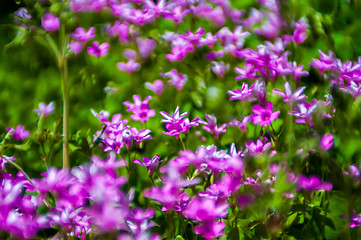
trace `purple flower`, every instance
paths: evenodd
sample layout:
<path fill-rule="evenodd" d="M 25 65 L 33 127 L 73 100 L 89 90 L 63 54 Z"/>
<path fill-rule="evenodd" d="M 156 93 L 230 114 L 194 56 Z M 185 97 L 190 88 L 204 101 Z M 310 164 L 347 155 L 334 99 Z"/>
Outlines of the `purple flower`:
<path fill-rule="evenodd" d="M 96 41 L 94 41 L 87 49 L 89 54 L 98 57 L 107 55 L 109 47 L 109 43 L 106 43 L 106 42 L 99 45 L 100 44 Z"/>
<path fill-rule="evenodd" d="M 247 63 L 245 63 L 245 69 L 244 69 L 240 67 L 236 67 L 235 69 L 236 73 L 240 74 L 234 79 L 237 80 L 248 79 L 252 80 L 256 78 L 256 69 L 255 69 L 253 64 Z"/>
<path fill-rule="evenodd" d="M 354 209 L 353 214 L 351 220 L 349 224 L 349 227 L 352 228 L 356 228 L 361 226 L 361 216 L 357 214 L 355 210 Z"/>
<path fill-rule="evenodd" d="M 216 220 L 219 218 L 223 218 L 227 217 L 227 210 L 230 206 L 226 203 L 217 203 L 215 199 L 206 198 L 202 199 L 198 198 L 194 198 L 188 205 L 183 215 L 198 222 L 202 222 L 194 230 L 196 234 L 198 234 L 207 239 L 212 239 L 224 235 L 223 230 L 225 228 L 225 224 L 223 222 Z"/>
<path fill-rule="evenodd" d="M 144 140 L 152 139 L 152 136 L 148 134 L 152 131 L 148 129 L 142 129 L 138 131 L 136 128 L 131 128 L 130 130 L 133 138 L 138 145 Z"/>
<path fill-rule="evenodd" d="M 273 92 L 274 93 L 279 95 L 282 96 L 284 101 L 289 103 L 291 104 L 297 101 L 303 101 L 306 99 L 306 95 L 302 94 L 301 94 L 305 89 L 307 87 L 301 87 L 297 89 L 293 94 L 289 82 L 285 82 L 284 86 L 285 92 L 283 92 L 277 89 L 274 89 Z"/>
<path fill-rule="evenodd" d="M 83 45 L 82 43 L 77 41 L 71 40 L 71 41 L 69 45 L 69 49 L 74 52 L 75 55 L 79 54 L 83 49 Z"/>
<path fill-rule="evenodd" d="M 187 81 L 188 79 L 187 75 L 181 74 L 183 73 L 178 73 L 176 69 L 172 69 L 171 71 L 163 74 L 163 77 L 171 78 L 170 79 L 168 82 L 168 84 L 173 85 L 177 88 L 178 91 L 181 91 L 184 85 Z"/>
<path fill-rule="evenodd" d="M 219 128 L 217 125 L 217 120 L 215 116 L 214 115 L 210 115 L 206 114 L 205 116 L 207 122 L 203 121 L 199 122 L 202 124 L 206 124 L 202 128 L 212 134 L 215 134 L 215 138 L 218 138 L 219 134 L 222 133 L 226 132 L 226 128 L 227 124 L 222 124 Z"/>
<path fill-rule="evenodd" d="M 271 112 L 273 111 L 273 106 L 271 102 L 269 101 L 268 100 L 266 107 L 262 107 L 262 106 L 258 104 L 254 106 L 253 106 L 252 110 L 254 113 L 252 116 L 253 125 L 254 124 L 261 124 L 261 126 L 270 125 L 271 125 L 271 121 L 273 121 L 277 119 L 280 112 L 280 111 Z"/>
<path fill-rule="evenodd" d="M 250 89 L 247 83 L 243 83 L 241 89 L 237 89 L 233 91 L 229 90 L 227 92 L 230 96 L 230 100 L 233 101 L 231 100 L 249 101 L 253 101 L 257 99 L 254 96 L 253 89 L 251 86 Z"/>
<path fill-rule="evenodd" d="M 262 154 L 272 146 L 271 142 L 266 142 L 269 140 L 265 137 L 264 136 L 262 140 L 262 138 L 258 139 L 256 143 L 255 143 L 252 141 L 251 140 L 246 143 L 246 146 L 249 154 L 250 153 L 252 155 L 260 155 Z"/>
<path fill-rule="evenodd" d="M 162 93 L 165 87 L 165 86 L 161 80 L 157 80 L 155 81 L 153 82 L 155 83 L 146 82 L 145 85 L 147 88 L 154 92 L 159 96 L 161 96 Z"/>
<path fill-rule="evenodd" d="M 174 8 L 173 8 L 171 12 L 167 11 L 163 13 L 163 17 L 168 19 L 172 19 L 176 24 L 179 24 L 185 16 L 185 15 L 189 13 L 191 11 L 188 9 L 182 10 L 182 6 L 178 6 Z"/>
<path fill-rule="evenodd" d="M 166 123 L 166 128 L 169 132 L 162 131 L 163 134 L 175 136 L 177 138 L 178 138 L 180 133 L 189 131 L 190 127 L 194 126 L 198 126 L 202 121 L 198 118 L 196 118 L 190 122 L 188 118 L 184 119 L 183 118 L 190 113 L 186 112 L 180 115 L 179 112 L 179 107 L 178 105 L 175 111 L 172 115 L 171 115 L 163 111 L 159 113 L 165 118 L 161 120 L 161 122 Z"/>
<path fill-rule="evenodd" d="M 120 71 L 124 71 L 130 74 L 134 73 L 133 72 L 138 70 L 140 66 L 140 64 L 135 62 L 133 59 L 130 59 L 127 63 L 119 62 L 118 61 L 117 66 Z"/>
<path fill-rule="evenodd" d="M 333 141 L 334 137 L 332 134 L 327 134 L 323 136 L 320 141 L 320 147 L 325 151 L 329 150 L 332 147 L 334 143 Z"/>
<path fill-rule="evenodd" d="M 95 29 L 96 28 L 92 27 L 87 31 L 83 28 L 76 28 L 75 32 L 71 34 L 71 38 L 72 37 L 83 43 L 85 43 L 89 40 L 95 37 Z"/>
<path fill-rule="evenodd" d="M 45 13 L 44 16 L 42 16 L 41 20 L 41 24 L 43 28 L 47 31 L 51 32 L 56 31 L 59 29 L 60 25 L 60 19 L 58 18 L 54 15 L 50 13 Z"/>
<path fill-rule="evenodd" d="M 295 106 L 295 111 L 290 111 L 289 114 L 296 116 L 298 119 L 295 120 L 296 123 L 309 124 L 307 125 L 311 126 L 313 125 L 312 116 L 313 113 L 316 109 L 319 103 L 320 102 L 315 99 L 313 99 L 310 103 L 304 102 L 299 104 Z"/>
<path fill-rule="evenodd" d="M 134 163 L 137 164 L 142 165 L 146 167 L 150 176 L 152 176 L 155 172 L 157 169 L 159 165 L 162 161 L 159 161 L 160 157 L 159 155 L 155 155 L 150 161 L 149 157 L 147 157 L 143 158 L 143 162 L 137 159 L 134 160 Z"/>
<path fill-rule="evenodd" d="M 301 176 L 296 180 L 298 185 L 298 190 L 305 189 L 312 192 L 319 190 L 323 190 L 328 191 L 332 189 L 332 184 L 327 182 L 326 183 L 322 183 L 322 182 L 318 177 L 314 176 L 309 177 L 309 178 L 305 176 Z"/>
<path fill-rule="evenodd" d="M 134 121 L 138 121 L 145 122 L 149 120 L 149 118 L 155 116 L 155 112 L 153 109 L 149 109 L 149 105 L 148 103 L 151 98 L 151 96 L 148 96 L 142 101 L 139 95 L 133 95 L 134 103 L 134 104 L 127 101 L 126 101 L 123 103 L 126 107 L 127 105 L 127 111 L 131 111 L 133 112 L 133 116 L 132 114 L 131 117 Z"/>
<path fill-rule="evenodd" d="M 156 42 L 155 41 L 151 39 L 147 39 L 137 38 L 136 42 L 137 42 L 138 47 L 140 56 L 142 59 L 148 58 L 153 51 L 156 46 Z"/>
<path fill-rule="evenodd" d="M 18 125 L 15 129 L 11 127 L 6 128 L 6 129 L 8 132 L 12 130 L 14 130 L 14 131 L 11 136 L 15 139 L 18 140 L 22 140 L 26 138 L 30 135 L 30 132 L 29 131 L 25 131 L 24 127 L 22 125 Z"/>
<path fill-rule="evenodd" d="M 51 113 L 55 112 L 54 111 L 54 102 L 50 102 L 47 106 L 45 103 L 39 103 L 39 109 L 34 109 L 33 111 L 37 113 L 39 116 L 43 115 L 45 117 Z"/>
<path fill-rule="evenodd" d="M 211 69 L 213 72 L 222 78 L 224 77 L 226 70 L 227 72 L 229 68 L 229 64 L 224 64 L 224 62 L 220 62 L 220 63 L 213 61 L 210 63 L 212 64 Z"/>

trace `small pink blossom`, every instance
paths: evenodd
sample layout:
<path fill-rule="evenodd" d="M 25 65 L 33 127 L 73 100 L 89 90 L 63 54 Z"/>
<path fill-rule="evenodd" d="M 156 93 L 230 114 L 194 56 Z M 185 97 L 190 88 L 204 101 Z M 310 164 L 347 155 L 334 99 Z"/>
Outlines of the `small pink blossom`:
<path fill-rule="evenodd" d="M 50 13 L 45 13 L 43 17 L 41 19 L 41 24 L 43 28 L 47 31 L 51 32 L 56 31 L 59 29 L 60 25 L 60 19 L 58 18 L 54 15 Z"/>
<path fill-rule="evenodd" d="M 29 131 L 25 131 L 25 129 L 22 125 L 18 125 L 15 129 L 11 127 L 6 128 L 6 129 L 8 132 L 12 130 L 14 131 L 11 136 L 15 139 L 18 140 L 22 140 L 28 137 L 29 137 L 30 133 Z"/>
<path fill-rule="evenodd" d="M 37 113 L 39 116 L 43 115 L 45 117 L 51 113 L 55 112 L 54 111 L 54 102 L 50 102 L 47 106 L 45 103 L 39 103 L 39 109 L 34 109 L 33 111 Z"/>
<path fill-rule="evenodd" d="M 91 46 L 90 45 L 87 49 L 89 54 L 98 57 L 107 55 L 109 47 L 109 43 L 106 43 L 106 42 L 99 45 L 100 44 L 96 41 L 94 41 Z"/>
<path fill-rule="evenodd" d="M 334 142 L 333 143 L 334 136 L 331 134 L 327 134 L 323 136 L 320 141 L 320 146 L 323 150 L 327 151 L 328 150 L 333 146 Z"/>
<path fill-rule="evenodd" d="M 262 107 L 262 106 L 258 104 L 253 107 L 252 109 L 254 113 L 252 117 L 253 124 L 261 124 L 261 126 L 270 125 L 271 125 L 271 121 L 273 121 L 277 119 L 279 115 L 280 111 L 271 112 L 273 111 L 273 105 L 269 100 L 266 105 L 266 107 Z"/>

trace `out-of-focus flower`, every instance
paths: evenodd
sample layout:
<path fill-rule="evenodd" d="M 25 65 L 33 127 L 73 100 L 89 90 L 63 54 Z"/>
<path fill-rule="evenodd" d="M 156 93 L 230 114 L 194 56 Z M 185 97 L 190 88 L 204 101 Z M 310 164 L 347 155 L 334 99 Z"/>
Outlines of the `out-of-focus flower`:
<path fill-rule="evenodd" d="M 109 43 L 106 43 L 106 42 L 99 45 L 100 44 L 96 41 L 94 41 L 87 49 L 89 54 L 98 57 L 107 55 L 109 47 Z"/>
<path fill-rule="evenodd" d="M 153 82 L 155 83 L 146 82 L 145 85 L 147 88 L 154 92 L 159 96 L 161 96 L 162 93 L 165 87 L 165 86 L 161 80 L 157 80 L 155 81 Z"/>
<path fill-rule="evenodd" d="M 327 134 L 323 136 L 320 141 L 320 146 L 323 150 L 327 151 L 328 150 L 333 146 L 334 142 L 333 143 L 334 136 L 331 134 Z"/>
<path fill-rule="evenodd" d="M 87 31 L 83 28 L 76 28 L 75 32 L 71 34 L 71 37 L 74 38 L 83 43 L 85 43 L 89 40 L 95 37 L 95 29 L 96 28 L 92 27 Z"/>
<path fill-rule="evenodd" d="M 6 128 L 7 131 L 10 132 L 8 131 L 14 130 L 14 131 L 11 136 L 15 139 L 18 140 L 22 140 L 26 138 L 30 135 L 30 132 L 29 131 L 25 131 L 24 127 L 22 125 L 18 125 L 15 129 L 11 127 Z"/>
<path fill-rule="evenodd" d="M 50 102 L 47 106 L 45 103 L 39 103 L 39 109 L 34 109 L 33 111 L 37 113 L 39 116 L 43 115 L 45 117 L 51 113 L 55 112 L 54 111 L 54 102 Z"/>
<path fill-rule="evenodd" d="M 212 64 L 211 69 L 213 72 L 222 78 L 223 78 L 226 72 L 229 68 L 229 64 L 224 64 L 224 62 L 220 62 L 220 63 L 213 61 L 210 63 Z"/>
<path fill-rule="evenodd" d="M 121 62 L 117 63 L 117 66 L 120 71 L 124 71 L 130 74 L 131 74 L 135 71 L 139 69 L 140 65 L 141 64 L 137 63 L 132 59 L 131 59 L 126 63 Z"/>
<path fill-rule="evenodd" d="M 328 191 L 332 189 L 332 184 L 327 182 L 326 183 L 322 183 L 322 182 L 318 177 L 314 176 L 309 177 L 309 178 L 305 176 L 300 176 L 296 181 L 298 185 L 298 189 L 301 190 L 301 189 L 305 189 L 312 192 L 319 190 L 323 190 Z"/>
<path fill-rule="evenodd" d="M 259 124 L 262 126 L 271 125 L 271 121 L 273 121 L 277 119 L 280 112 L 280 111 L 271 112 L 273 111 L 273 104 L 269 101 L 268 100 L 266 107 L 262 107 L 262 106 L 258 104 L 254 106 L 253 106 L 252 110 L 254 113 L 252 117 L 253 124 Z"/>
<path fill-rule="evenodd" d="M 83 49 L 83 45 L 82 43 L 77 41 L 71 40 L 69 45 L 69 49 L 74 52 L 75 55 L 79 54 L 82 50 Z"/>
<path fill-rule="evenodd" d="M 183 73 L 177 73 L 179 72 L 175 69 L 170 70 L 172 71 L 162 74 L 164 78 L 165 77 L 170 78 L 170 81 L 169 79 L 168 84 L 173 85 L 177 88 L 178 91 L 181 91 L 184 85 L 187 81 L 188 79 L 187 75 L 181 74 Z"/>
<path fill-rule="evenodd" d="M 256 100 L 255 96 L 254 98 L 253 87 L 249 87 L 247 83 L 243 83 L 241 89 L 237 89 L 233 91 L 229 90 L 226 92 L 230 95 L 230 99 L 231 101 L 233 100 L 248 101 L 252 101 Z"/>
<path fill-rule="evenodd" d="M 148 58 L 152 53 L 155 47 L 156 47 L 156 43 L 154 40 L 150 39 L 137 38 L 136 42 L 137 42 L 138 47 L 140 56 L 142 59 Z"/>
<path fill-rule="evenodd" d="M 60 25 L 60 19 L 58 18 L 54 15 L 50 13 L 45 13 L 41 19 L 41 24 L 43 28 L 47 31 L 51 32 L 56 31 L 59 29 Z"/>

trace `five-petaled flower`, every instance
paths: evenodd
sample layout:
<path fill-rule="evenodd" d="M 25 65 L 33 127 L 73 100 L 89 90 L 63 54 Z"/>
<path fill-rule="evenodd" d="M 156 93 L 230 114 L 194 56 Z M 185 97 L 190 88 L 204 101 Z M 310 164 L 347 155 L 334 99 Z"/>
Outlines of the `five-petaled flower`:
<path fill-rule="evenodd" d="M 253 106 L 252 110 L 254 113 L 252 117 L 253 124 L 259 124 L 262 126 L 271 125 L 271 121 L 273 121 L 277 119 L 279 115 L 280 111 L 271 112 L 273 111 L 273 105 L 269 100 L 266 105 L 266 107 L 262 107 L 262 106 L 258 104 L 254 106 Z"/>

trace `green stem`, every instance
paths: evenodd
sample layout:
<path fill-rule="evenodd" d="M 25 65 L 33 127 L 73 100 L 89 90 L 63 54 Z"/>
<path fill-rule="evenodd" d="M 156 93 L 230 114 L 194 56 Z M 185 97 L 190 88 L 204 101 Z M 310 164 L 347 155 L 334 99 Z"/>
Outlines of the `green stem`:
<path fill-rule="evenodd" d="M 69 104 L 68 73 L 68 69 L 66 56 L 67 44 L 68 46 L 68 41 L 67 37 L 65 33 L 65 27 L 63 23 L 61 25 L 61 56 L 59 60 L 59 68 L 61 72 L 61 75 L 63 87 L 63 168 L 65 169 L 69 169 L 70 165 L 69 156 Z"/>
<path fill-rule="evenodd" d="M 16 168 L 21 172 L 22 172 L 24 176 L 25 176 L 28 181 L 29 179 L 29 181 L 33 186 L 33 183 L 31 179 L 27 174 L 19 165 L 12 161 L 7 160 L 6 158 L 1 158 L 4 160 L 8 163 Z"/>

